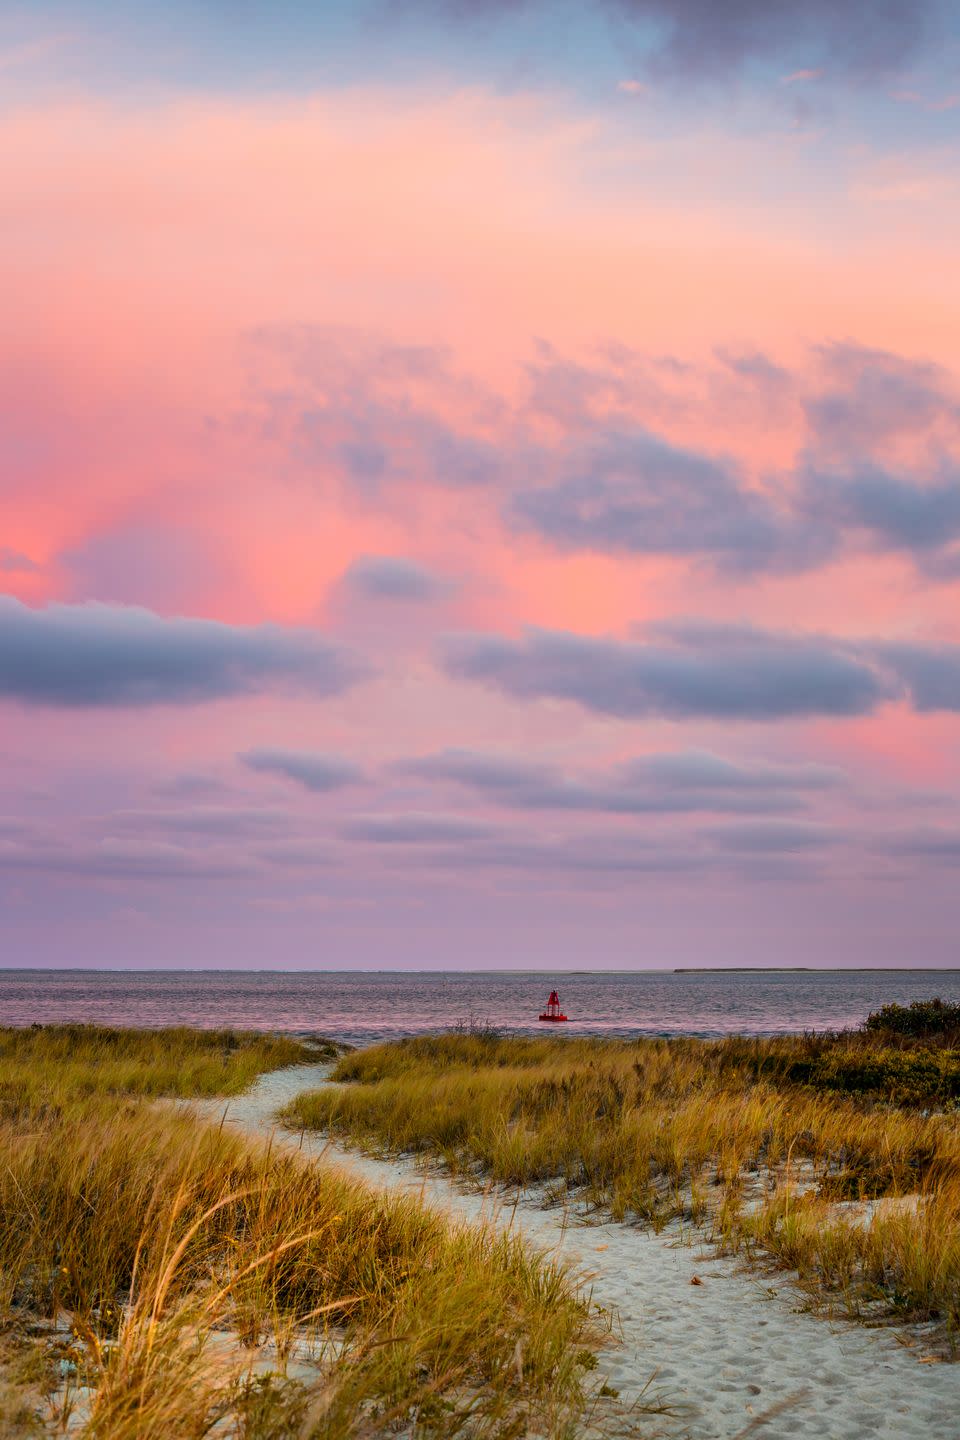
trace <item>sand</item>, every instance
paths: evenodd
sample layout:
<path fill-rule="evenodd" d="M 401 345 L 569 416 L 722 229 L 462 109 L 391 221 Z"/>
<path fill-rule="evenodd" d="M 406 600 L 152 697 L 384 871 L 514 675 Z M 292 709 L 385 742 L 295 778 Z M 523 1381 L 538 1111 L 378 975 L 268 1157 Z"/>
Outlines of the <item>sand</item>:
<path fill-rule="evenodd" d="M 788 1276 L 748 1270 L 733 1258 L 715 1258 L 695 1228 L 674 1223 L 658 1235 L 643 1227 L 610 1221 L 583 1223 L 569 1210 L 543 1208 L 535 1194 L 516 1198 L 467 1192 L 441 1175 L 423 1173 L 410 1161 L 385 1161 L 357 1154 L 317 1136 L 292 1134 L 276 1127 L 275 1112 L 298 1092 L 326 1083 L 329 1066 L 299 1066 L 266 1075 L 244 1096 L 194 1107 L 248 1133 L 263 1136 L 274 1132 L 275 1141 L 345 1170 L 380 1188 L 416 1192 L 433 1206 L 465 1220 L 483 1219 L 518 1230 L 533 1244 L 573 1265 L 589 1281 L 594 1302 L 616 1316 L 616 1340 L 600 1356 L 600 1373 L 607 1384 L 618 1389 L 624 1414 L 645 1391 L 675 1405 L 675 1414 L 651 1419 L 648 1432 L 674 1440 L 729 1440 L 747 1433 L 764 1437 L 823 1437 L 827 1440 L 960 1440 L 960 1364 L 931 1362 L 922 1327 L 900 1335 L 891 1329 L 832 1322 L 802 1311 L 803 1298 Z"/>

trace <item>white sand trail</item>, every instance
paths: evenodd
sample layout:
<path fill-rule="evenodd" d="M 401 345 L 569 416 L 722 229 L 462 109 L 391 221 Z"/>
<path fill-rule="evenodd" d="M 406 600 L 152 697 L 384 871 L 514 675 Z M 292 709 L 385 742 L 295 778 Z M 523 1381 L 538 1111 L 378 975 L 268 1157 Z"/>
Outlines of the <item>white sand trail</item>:
<path fill-rule="evenodd" d="M 433 1206 L 458 1217 L 513 1227 L 541 1249 L 568 1262 L 589 1278 L 594 1302 L 618 1317 L 618 1342 L 601 1354 L 601 1372 L 628 1408 L 654 1376 L 652 1388 L 678 1408 L 675 1416 L 651 1420 L 650 1431 L 674 1440 L 730 1440 L 783 1402 L 792 1402 L 749 1433 L 770 1440 L 814 1440 L 960 1440 L 960 1364 L 919 1363 L 925 1352 L 920 1331 L 912 1348 L 901 1343 L 893 1331 L 832 1322 L 800 1311 L 802 1299 L 787 1277 L 751 1273 L 732 1259 L 716 1258 L 692 1228 L 672 1225 L 658 1235 L 646 1228 L 614 1222 L 572 1224 L 570 1211 L 541 1208 L 531 1196 L 515 1204 L 500 1197 L 465 1192 L 440 1174 L 425 1175 L 410 1162 L 372 1159 L 333 1145 L 320 1136 L 291 1134 L 276 1126 L 275 1112 L 300 1092 L 327 1082 L 329 1065 L 295 1067 L 265 1075 L 249 1093 L 226 1102 L 206 1102 L 196 1108 L 248 1133 L 264 1136 L 357 1175 L 373 1186 L 417 1193 Z"/>

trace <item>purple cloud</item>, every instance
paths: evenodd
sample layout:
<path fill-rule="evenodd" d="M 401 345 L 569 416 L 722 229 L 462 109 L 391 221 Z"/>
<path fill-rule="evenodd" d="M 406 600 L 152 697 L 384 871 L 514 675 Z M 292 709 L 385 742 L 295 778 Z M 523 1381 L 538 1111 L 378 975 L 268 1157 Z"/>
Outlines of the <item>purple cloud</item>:
<path fill-rule="evenodd" d="M 253 771 L 281 776 L 315 792 L 325 793 L 359 783 L 364 779 L 363 771 L 356 765 L 340 757 L 314 752 L 262 747 L 239 754 L 240 761 Z"/>
<path fill-rule="evenodd" d="M 722 570 L 804 570 L 829 555 L 834 543 L 829 533 L 814 520 L 799 517 L 786 506 L 744 484 L 731 465 L 673 446 L 642 430 L 609 435 L 585 452 L 564 461 L 564 476 L 558 483 L 519 492 L 508 506 L 508 519 L 516 527 L 530 529 L 560 548 L 657 555 L 704 556 Z"/>
<path fill-rule="evenodd" d="M 820 524 L 851 536 L 860 533 L 869 545 L 880 551 L 909 553 L 917 568 L 931 578 L 955 578 L 960 570 L 960 468 L 944 471 L 931 480 L 903 478 L 869 465 L 848 473 L 808 471 L 803 480 L 804 506 L 817 515 Z"/>
<path fill-rule="evenodd" d="M 0 546 L 0 572 L 7 573 L 38 573 L 40 568 L 31 558 L 19 551 L 8 547 Z"/>
<path fill-rule="evenodd" d="M 774 852 L 791 853 L 823 848 L 842 838 L 830 827 L 810 822 L 764 820 L 744 822 L 715 827 L 703 833 L 720 850 L 768 853 Z"/>
<path fill-rule="evenodd" d="M 67 595 L 74 600 L 93 600 L 170 611 L 186 606 L 201 605 L 206 597 L 226 587 L 226 566 L 219 549 L 208 537 L 185 528 L 170 529 L 146 522 L 128 524 L 92 534 L 57 557 L 65 578 Z"/>
<path fill-rule="evenodd" d="M 360 557 L 352 563 L 343 576 L 343 584 L 351 591 L 363 597 L 376 600 L 424 602 L 439 598 L 450 588 L 449 583 L 423 567 L 403 557 L 368 555 Z"/>
<path fill-rule="evenodd" d="M 493 836 L 497 832 L 490 825 L 444 814 L 415 811 L 395 814 L 384 813 L 355 816 L 343 825 L 340 832 L 347 840 L 392 845 L 425 845 L 450 842 L 476 841 Z"/>
<path fill-rule="evenodd" d="M 791 78 L 825 68 L 863 79 L 901 72 L 937 30 L 943 7 L 935 0 L 887 0 L 880 6 L 865 0 L 811 0 L 804 6 L 788 0 L 712 0 L 604 0 L 611 17 L 633 23 L 630 32 L 616 24 L 612 33 L 622 45 L 629 34 L 629 57 L 645 56 L 642 73 L 671 76 L 694 82 L 735 76 L 752 62 L 772 61 L 791 72 Z M 462 21 L 497 19 L 512 14 L 518 6 L 510 0 L 415 0 L 413 9 L 439 11 Z M 545 13 L 543 24 L 552 23 Z"/>
<path fill-rule="evenodd" d="M 960 404 L 954 394 L 950 375 L 938 365 L 850 344 L 819 346 L 816 352 L 825 373 L 825 384 L 803 402 L 815 449 L 855 456 L 869 454 L 898 436 L 924 436 L 939 426 L 960 435 Z"/>
<path fill-rule="evenodd" d="M 899 643 L 877 646 L 877 653 L 899 676 L 908 693 L 914 708 L 919 712 L 960 712 L 960 645 L 954 644 L 931 645 L 916 643 Z"/>
<path fill-rule="evenodd" d="M 837 770 L 815 765 L 739 764 L 705 752 L 692 751 L 644 757 L 604 773 L 572 778 L 551 765 L 465 749 L 448 749 L 438 753 L 400 762 L 394 768 L 400 773 L 440 783 L 451 782 L 472 789 L 494 803 L 522 810 L 579 811 L 627 815 L 686 814 L 701 812 L 763 814 L 801 809 L 808 794 L 835 787 L 841 778 Z"/>
<path fill-rule="evenodd" d="M 11 844 L 0 842 L 0 870 L 36 871 L 99 878 L 122 878 L 192 880 L 229 879 L 249 873 L 252 867 L 246 859 L 233 853 L 204 850 L 157 841 L 108 837 L 94 842 L 79 842 L 73 845 Z"/>

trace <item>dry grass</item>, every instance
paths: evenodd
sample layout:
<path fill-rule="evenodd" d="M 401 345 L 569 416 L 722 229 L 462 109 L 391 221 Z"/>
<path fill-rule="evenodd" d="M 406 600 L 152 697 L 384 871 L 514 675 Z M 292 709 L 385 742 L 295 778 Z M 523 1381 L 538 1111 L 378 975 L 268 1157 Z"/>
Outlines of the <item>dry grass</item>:
<path fill-rule="evenodd" d="M 463 1177 L 485 1174 L 506 1185 L 542 1182 L 609 1210 L 618 1218 L 633 1216 L 660 1226 L 676 1215 L 710 1217 L 722 1243 L 796 1267 L 815 1295 L 841 1303 L 849 1314 L 941 1319 L 952 1334 L 960 1325 L 960 1119 L 951 1101 L 931 1114 L 919 1107 L 917 1074 L 936 1090 L 957 1060 L 957 1053 L 869 1035 L 705 1042 L 690 1039 L 597 1042 L 453 1035 L 380 1046 L 341 1059 L 333 1076 L 343 1084 L 297 1098 L 284 1115 L 289 1126 L 324 1129 L 389 1152 L 429 1154 Z M 838 1202 L 918 1195 L 918 1201 L 898 1208 L 862 1204 L 852 1215 Z"/>
<path fill-rule="evenodd" d="M 82 1031 L 74 1049 L 39 1031 L 12 1037 L 3 1056 L 6 1101 L 0 1122 L 0 1309 L 14 1331 L 57 1322 L 75 1385 L 91 1387 L 83 1433 L 98 1440 L 155 1440 L 219 1433 L 238 1437 L 374 1435 L 405 1425 L 409 1433 L 521 1435 L 533 1413 L 543 1435 L 567 1433 L 582 1405 L 582 1375 L 597 1333 L 563 1272 L 492 1229 L 452 1227 L 408 1198 L 382 1198 L 326 1169 L 275 1153 L 171 1110 L 160 1110 L 129 1093 L 209 1092 L 212 1071 L 225 1069 L 228 1090 L 282 1052 L 258 1037 L 239 1037 L 225 1058 L 205 1036 L 197 1062 L 171 1074 L 169 1049 L 148 1035 Z M 284 1378 L 282 1361 L 295 1339 L 332 1337 L 328 1362 L 309 1388 Z M 249 1379 L 250 1353 L 266 1340 L 282 1360 L 273 1379 Z M 181 1037 L 181 1054 L 191 1055 L 190 1032 L 167 1032 Z M 18 1071 L 27 1102 L 12 1103 Z"/>
<path fill-rule="evenodd" d="M 0 1028 L 0 1113 L 73 1104 L 93 1095 L 194 1096 L 234 1095 L 246 1089 L 261 1072 L 336 1054 L 337 1048 L 322 1040 L 309 1044 L 294 1038 L 224 1030 L 203 1031 L 180 1027 L 135 1031 L 88 1025 L 37 1025 L 29 1028 Z"/>

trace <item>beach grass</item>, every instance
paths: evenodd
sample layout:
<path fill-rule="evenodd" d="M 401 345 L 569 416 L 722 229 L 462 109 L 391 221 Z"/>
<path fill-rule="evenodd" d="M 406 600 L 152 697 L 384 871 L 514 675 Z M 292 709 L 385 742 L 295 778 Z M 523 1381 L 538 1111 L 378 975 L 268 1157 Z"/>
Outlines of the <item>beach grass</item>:
<path fill-rule="evenodd" d="M 912 1036 L 908 1029 L 871 1024 L 858 1033 L 771 1039 L 568 1040 L 556 1035 L 506 1038 L 492 1034 L 455 1034 L 382 1045 L 341 1058 L 333 1073 L 334 1085 L 298 1096 L 283 1115 L 290 1128 L 318 1129 L 380 1151 L 428 1156 L 467 1181 L 487 1176 L 504 1185 L 543 1185 L 547 1194 L 661 1227 L 677 1217 L 708 1221 L 722 1246 L 796 1269 L 815 1300 L 861 1318 L 935 1319 L 951 1337 L 960 1330 L 960 1112 L 956 1109 L 960 1056 L 944 1034 Z"/>
<path fill-rule="evenodd" d="M 533 1415 L 542 1436 L 571 1434 L 584 1400 L 584 1377 L 600 1332 L 564 1271 L 493 1228 L 453 1225 L 408 1197 L 385 1197 L 327 1167 L 249 1141 L 151 1097 L 234 1092 L 254 1074 L 305 1054 L 295 1042 L 184 1031 L 130 1032 L 52 1026 L 49 1031 L 3 1032 L 0 1104 L 0 1320 L 17 1362 L 0 1352 L 0 1429 L 27 1426 L 44 1391 L 61 1414 L 80 1403 L 79 1433 L 102 1440 L 146 1440 L 207 1435 L 335 1437 L 394 1433 L 504 1436 L 524 1434 Z M 305 1343 L 326 1348 L 311 1383 L 286 1375 L 286 1359 Z M 251 1357 L 270 1349 L 270 1373 L 251 1373 Z"/>
<path fill-rule="evenodd" d="M 131 1030 L 94 1025 L 66 1024 L 0 1028 L 0 1114 L 19 1107 L 42 1107 L 44 1103 L 69 1105 L 92 1095 L 206 1097 L 241 1094 L 262 1072 L 336 1055 L 339 1049 L 327 1041 L 305 1042 L 296 1038 L 230 1030 L 199 1030 L 186 1027 L 168 1027 L 152 1030 Z"/>

